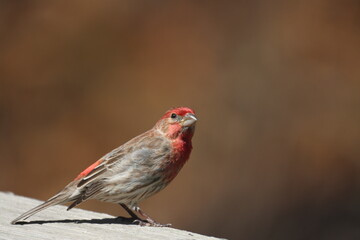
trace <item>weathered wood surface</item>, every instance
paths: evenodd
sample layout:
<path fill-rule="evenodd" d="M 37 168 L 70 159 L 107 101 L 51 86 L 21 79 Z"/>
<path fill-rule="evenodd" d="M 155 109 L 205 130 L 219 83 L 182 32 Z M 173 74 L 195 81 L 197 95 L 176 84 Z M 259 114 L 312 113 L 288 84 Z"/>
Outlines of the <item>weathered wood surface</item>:
<path fill-rule="evenodd" d="M 127 218 L 117 218 L 110 215 L 77 209 L 73 209 L 67 212 L 65 206 L 57 206 L 51 207 L 33 216 L 24 224 L 11 225 L 10 223 L 13 219 L 41 202 L 37 200 L 19 196 L 10 193 L 0 192 L 0 239 L 15 240 L 15 239 L 28 240 L 35 239 L 39 240 L 44 239 L 97 239 L 115 240 L 124 239 L 162 240 L 175 239 L 189 239 L 202 240 L 219 239 L 168 227 L 161 228 L 151 227 L 143 227 L 132 224 Z"/>

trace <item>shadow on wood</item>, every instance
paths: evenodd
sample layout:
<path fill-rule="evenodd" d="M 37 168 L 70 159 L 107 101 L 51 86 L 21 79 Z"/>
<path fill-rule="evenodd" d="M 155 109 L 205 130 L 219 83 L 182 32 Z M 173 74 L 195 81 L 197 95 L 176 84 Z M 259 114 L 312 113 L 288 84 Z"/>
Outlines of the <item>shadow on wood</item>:
<path fill-rule="evenodd" d="M 135 219 L 131 218 L 119 217 L 114 218 L 85 219 L 73 219 L 53 220 L 45 220 L 25 221 L 21 221 L 16 223 L 15 225 L 21 225 L 38 224 L 42 224 L 61 223 L 71 223 L 80 224 L 84 223 L 93 224 L 114 224 L 135 225 L 139 225 L 138 223 L 134 223 Z"/>

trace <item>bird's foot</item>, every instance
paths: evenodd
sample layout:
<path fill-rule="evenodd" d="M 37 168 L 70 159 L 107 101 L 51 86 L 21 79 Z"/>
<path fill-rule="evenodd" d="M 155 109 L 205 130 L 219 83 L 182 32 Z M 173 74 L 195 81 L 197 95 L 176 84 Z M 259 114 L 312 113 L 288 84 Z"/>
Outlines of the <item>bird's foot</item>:
<path fill-rule="evenodd" d="M 145 226 L 160 227 L 169 227 L 172 225 L 170 224 L 161 224 L 157 222 L 154 221 L 152 222 L 147 221 L 143 220 L 137 219 L 132 222 L 135 223 L 136 223 L 141 226 Z"/>

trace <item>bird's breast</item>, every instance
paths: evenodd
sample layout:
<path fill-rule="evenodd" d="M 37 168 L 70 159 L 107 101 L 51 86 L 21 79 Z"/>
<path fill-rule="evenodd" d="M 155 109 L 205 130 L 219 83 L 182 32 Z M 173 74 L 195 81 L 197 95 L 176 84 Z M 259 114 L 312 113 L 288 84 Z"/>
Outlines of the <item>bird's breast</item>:
<path fill-rule="evenodd" d="M 189 158 L 192 149 L 191 142 L 184 141 L 180 139 L 177 139 L 172 142 L 172 152 L 169 160 L 166 167 L 165 166 L 165 170 L 167 177 L 165 178 L 169 181 L 176 177 L 176 176 L 181 169 L 185 163 Z"/>

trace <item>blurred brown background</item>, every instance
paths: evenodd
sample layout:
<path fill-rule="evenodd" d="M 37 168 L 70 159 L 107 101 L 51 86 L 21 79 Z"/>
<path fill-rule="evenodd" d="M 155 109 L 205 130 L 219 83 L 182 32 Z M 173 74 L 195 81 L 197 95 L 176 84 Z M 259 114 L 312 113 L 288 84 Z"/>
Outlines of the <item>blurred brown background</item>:
<path fill-rule="evenodd" d="M 330 1 L 322 0 L 293 2 L 281 1 L 115 1 L 0 1 L 0 190 L 45 200 L 61 189 L 83 169 L 109 151 L 152 126 L 167 109 L 173 106 L 188 106 L 195 109 L 199 118 L 192 157 L 172 184 L 161 193 L 142 203 L 143 209 L 160 222 L 171 222 L 175 227 L 205 234 L 234 239 L 360 239 L 360 126 L 360 1 Z M 126 217 L 118 205 L 89 201 L 79 207 Z"/>

